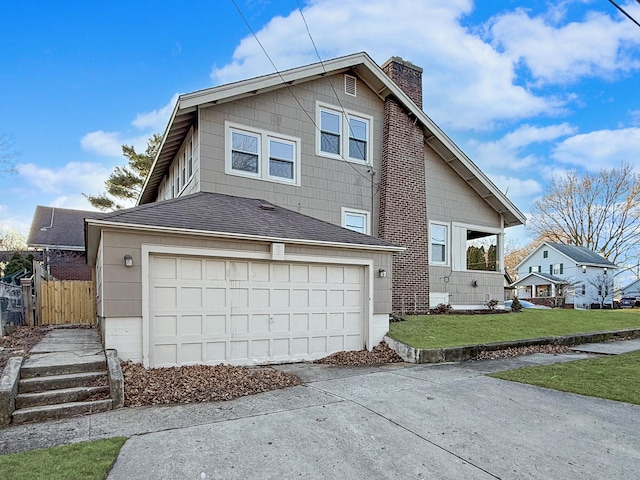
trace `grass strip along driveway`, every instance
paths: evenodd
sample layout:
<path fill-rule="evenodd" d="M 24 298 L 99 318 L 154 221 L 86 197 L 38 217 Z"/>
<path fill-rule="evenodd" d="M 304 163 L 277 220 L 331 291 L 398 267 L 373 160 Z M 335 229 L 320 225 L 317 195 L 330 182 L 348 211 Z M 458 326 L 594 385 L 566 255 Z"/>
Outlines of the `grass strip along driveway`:
<path fill-rule="evenodd" d="M 5 479 L 38 480 L 103 480 L 111 468 L 120 450 L 126 439 L 125 437 L 115 437 L 109 439 L 92 441 L 43 449 L 10 454 L 0 456 L 0 478 Z"/>
<path fill-rule="evenodd" d="M 631 403 L 640 405 L 640 350 L 629 353 L 607 357 L 602 357 L 546 366 L 528 367 L 488 375 L 493 377 L 578 394 Z"/>
<path fill-rule="evenodd" d="M 389 337 L 417 348 L 439 348 L 518 340 L 583 333 L 640 328 L 640 310 L 631 309 L 625 310 L 585 310 L 559 309 L 547 310 L 525 309 L 519 313 L 508 313 L 477 315 L 437 315 L 409 316 L 405 321 L 391 323 Z"/>

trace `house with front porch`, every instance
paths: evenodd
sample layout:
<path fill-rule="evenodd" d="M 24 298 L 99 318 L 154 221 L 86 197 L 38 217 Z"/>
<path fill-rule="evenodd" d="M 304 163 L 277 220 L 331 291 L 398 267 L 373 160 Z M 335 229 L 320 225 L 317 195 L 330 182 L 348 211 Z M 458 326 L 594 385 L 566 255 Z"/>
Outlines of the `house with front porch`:
<path fill-rule="evenodd" d="M 537 304 L 571 308 L 609 308 L 613 305 L 614 288 L 613 279 L 617 266 L 600 255 L 584 247 L 557 243 L 544 242 L 517 265 L 517 280 L 512 284 L 518 298 L 525 299 Z"/>

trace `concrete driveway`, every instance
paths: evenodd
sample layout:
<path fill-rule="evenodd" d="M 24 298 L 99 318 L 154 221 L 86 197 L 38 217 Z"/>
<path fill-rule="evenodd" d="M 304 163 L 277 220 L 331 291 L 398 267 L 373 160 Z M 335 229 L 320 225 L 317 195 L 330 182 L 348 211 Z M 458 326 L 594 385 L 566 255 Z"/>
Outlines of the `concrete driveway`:
<path fill-rule="evenodd" d="M 557 392 L 486 377 L 486 373 L 528 365 L 573 360 L 586 354 L 548 355 L 536 354 L 512 359 L 432 365 L 397 365 L 351 368 L 304 364 L 278 367 L 302 377 L 306 385 L 226 402 L 162 407 L 127 408 L 84 417 L 0 430 L 0 452 L 22 450 L 28 441 L 30 448 L 117 435 L 129 436 L 108 479 L 287 479 L 291 478 L 370 479 L 394 478 L 457 479 L 640 479 L 640 406 Z"/>

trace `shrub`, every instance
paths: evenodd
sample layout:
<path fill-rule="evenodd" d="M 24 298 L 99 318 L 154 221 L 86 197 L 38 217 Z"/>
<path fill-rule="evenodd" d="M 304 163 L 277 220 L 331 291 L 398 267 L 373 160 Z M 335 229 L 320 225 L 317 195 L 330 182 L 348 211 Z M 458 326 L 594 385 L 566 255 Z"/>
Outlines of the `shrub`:
<path fill-rule="evenodd" d="M 517 297 L 514 297 L 514 298 L 511 305 L 511 311 L 516 313 L 521 312 L 522 308 L 523 308 L 519 301 Z"/>
<path fill-rule="evenodd" d="M 486 302 L 485 301 L 485 305 L 491 312 L 495 311 L 496 308 L 499 302 L 498 300 L 494 299 L 493 299 Z"/>
<path fill-rule="evenodd" d="M 448 314 L 451 312 L 452 308 L 451 304 L 445 303 L 439 303 L 433 310 L 432 308 L 432 313 L 437 314 Z"/>

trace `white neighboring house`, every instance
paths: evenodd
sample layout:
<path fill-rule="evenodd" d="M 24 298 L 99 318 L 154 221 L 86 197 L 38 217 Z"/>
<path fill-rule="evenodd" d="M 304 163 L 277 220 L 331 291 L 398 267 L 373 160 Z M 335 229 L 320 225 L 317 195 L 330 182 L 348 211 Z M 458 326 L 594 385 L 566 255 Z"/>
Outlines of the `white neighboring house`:
<path fill-rule="evenodd" d="M 612 306 L 614 294 L 614 276 L 617 266 L 600 255 L 584 247 L 556 243 L 544 242 L 516 266 L 518 280 L 512 284 L 518 297 L 536 303 L 554 306 L 562 305 L 563 299 L 565 307 L 584 308 Z"/>

